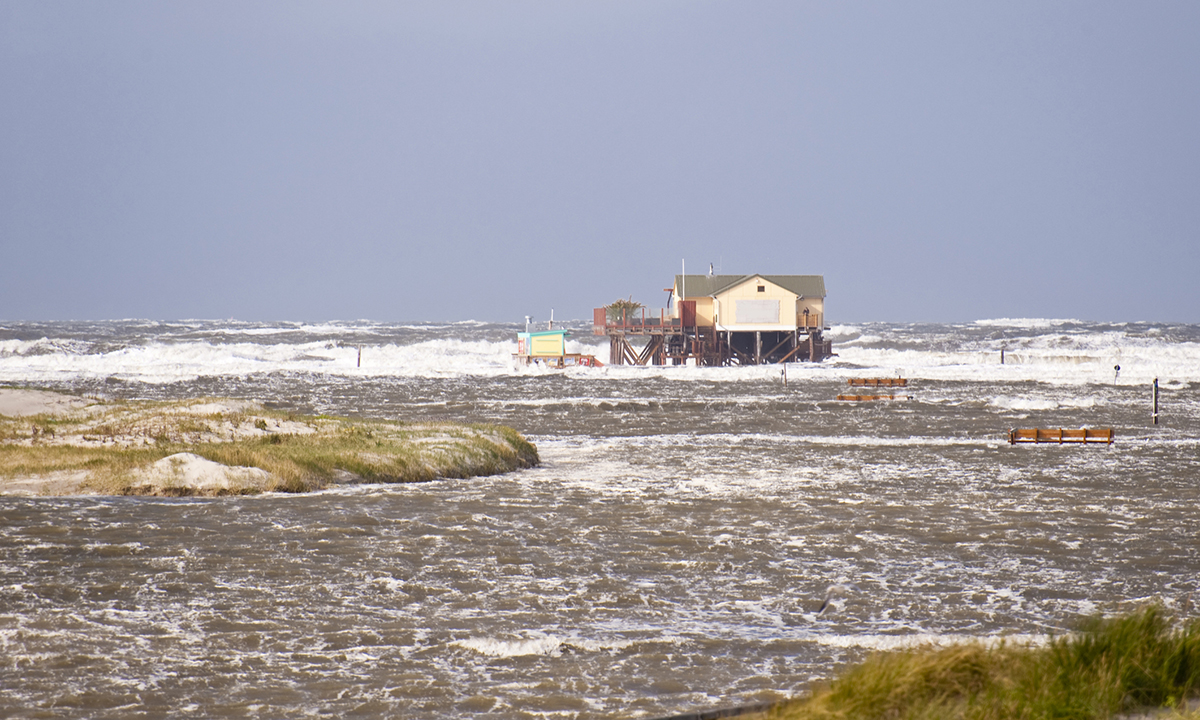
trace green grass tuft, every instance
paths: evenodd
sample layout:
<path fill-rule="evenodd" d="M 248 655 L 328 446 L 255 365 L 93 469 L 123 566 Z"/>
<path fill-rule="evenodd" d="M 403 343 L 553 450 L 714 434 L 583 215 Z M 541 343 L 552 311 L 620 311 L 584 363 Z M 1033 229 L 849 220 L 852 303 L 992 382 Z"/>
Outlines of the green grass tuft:
<path fill-rule="evenodd" d="M 1152 605 L 1125 617 L 1089 619 L 1078 633 L 1054 639 L 1041 648 L 1009 643 L 990 645 L 976 643 L 938 649 L 928 647 L 874 655 L 809 696 L 749 717 L 791 720 L 997 720 L 1015 718 L 1026 720 L 1094 720 L 1154 708 L 1177 708 L 1200 693 L 1200 620 L 1175 624 L 1160 605 Z M 1190 714 L 1177 712 L 1174 717 L 1197 718 L 1194 709 Z"/>

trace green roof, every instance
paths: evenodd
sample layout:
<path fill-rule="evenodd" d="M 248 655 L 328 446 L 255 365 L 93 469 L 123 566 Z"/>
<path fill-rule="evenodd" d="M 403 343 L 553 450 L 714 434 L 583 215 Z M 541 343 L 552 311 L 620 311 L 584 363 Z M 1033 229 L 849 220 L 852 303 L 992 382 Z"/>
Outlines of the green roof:
<path fill-rule="evenodd" d="M 536 331 L 524 332 L 518 332 L 518 336 L 527 336 L 531 337 L 536 336 L 544 336 L 558 334 L 565 335 L 570 334 L 568 330 L 564 329 L 555 329 L 551 330 Z"/>
<path fill-rule="evenodd" d="M 675 289 L 679 289 L 682 281 L 687 297 L 712 296 L 720 293 L 732 287 L 760 277 L 799 296 L 824 298 L 826 294 L 822 275 L 750 275 L 675 275 Z"/>

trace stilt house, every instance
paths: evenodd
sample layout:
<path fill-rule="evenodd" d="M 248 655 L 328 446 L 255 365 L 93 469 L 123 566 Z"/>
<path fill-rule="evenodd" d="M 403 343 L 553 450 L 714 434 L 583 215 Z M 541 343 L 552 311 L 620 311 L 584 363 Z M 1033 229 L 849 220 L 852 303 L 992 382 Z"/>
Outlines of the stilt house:
<path fill-rule="evenodd" d="M 825 286 L 821 275 L 756 275 L 677 275 L 671 291 L 672 308 L 669 316 L 664 310 L 659 317 L 608 318 L 601 308 L 596 310 L 594 333 L 610 336 L 610 362 L 641 364 L 681 363 L 692 357 L 698 365 L 712 365 L 780 363 L 800 360 L 819 361 L 832 354 L 831 343 L 823 339 Z M 630 336 L 648 336 L 648 344 L 637 350 L 630 344 Z"/>

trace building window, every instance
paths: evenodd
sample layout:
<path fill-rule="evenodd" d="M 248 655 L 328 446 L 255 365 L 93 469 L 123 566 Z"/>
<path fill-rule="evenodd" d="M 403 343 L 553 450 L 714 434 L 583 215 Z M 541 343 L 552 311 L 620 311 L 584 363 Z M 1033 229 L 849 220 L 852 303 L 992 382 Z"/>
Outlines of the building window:
<path fill-rule="evenodd" d="M 764 292 L 765 292 L 765 286 L 760 286 L 757 286 L 757 291 L 761 293 Z"/>

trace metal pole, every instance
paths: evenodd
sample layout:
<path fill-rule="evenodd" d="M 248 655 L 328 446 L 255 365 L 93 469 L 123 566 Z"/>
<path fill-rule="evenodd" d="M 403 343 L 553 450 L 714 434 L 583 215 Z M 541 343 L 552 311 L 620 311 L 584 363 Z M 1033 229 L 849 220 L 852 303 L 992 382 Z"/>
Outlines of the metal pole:
<path fill-rule="evenodd" d="M 1157 426 L 1159 423 L 1159 385 L 1158 378 L 1155 378 L 1153 382 L 1152 396 L 1153 404 L 1153 424 Z"/>
<path fill-rule="evenodd" d="M 357 367 L 361 368 L 362 346 L 360 345 L 359 344 L 358 348 Z"/>
<path fill-rule="evenodd" d="M 1000 351 L 1000 364 L 1005 364 L 1005 350 L 1003 347 Z"/>

